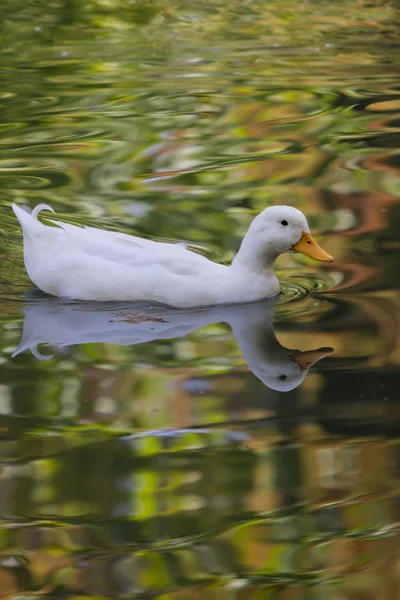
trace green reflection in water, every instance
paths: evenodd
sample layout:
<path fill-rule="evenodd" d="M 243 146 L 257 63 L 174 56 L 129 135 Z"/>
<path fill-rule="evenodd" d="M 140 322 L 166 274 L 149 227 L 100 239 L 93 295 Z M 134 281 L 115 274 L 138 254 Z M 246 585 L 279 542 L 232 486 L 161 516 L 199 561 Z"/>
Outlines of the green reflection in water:
<path fill-rule="evenodd" d="M 394 2 L 209 1 L 99 2 L 3 0 L 0 7 L 0 287 L 0 480 L 0 596 L 129 598 L 143 595 L 226 598 L 339 599 L 393 597 L 398 588 L 399 372 L 399 159 L 398 8 Z M 33 294 L 23 269 L 20 232 L 10 210 L 11 200 L 31 205 L 48 201 L 68 222 L 90 224 L 162 239 L 187 241 L 211 258 L 229 262 L 252 216 L 269 204 L 290 203 L 303 210 L 337 262 L 321 269 L 303 257 L 287 255 L 279 261 L 285 291 L 278 305 L 179 313 L 141 307 L 81 307 Z M 332 346 L 335 352 L 307 369 L 299 370 L 299 353 Z M 10 358 L 21 341 L 51 359 L 39 360 L 27 349 Z M 279 380 L 283 367 L 297 370 L 297 381 Z"/>

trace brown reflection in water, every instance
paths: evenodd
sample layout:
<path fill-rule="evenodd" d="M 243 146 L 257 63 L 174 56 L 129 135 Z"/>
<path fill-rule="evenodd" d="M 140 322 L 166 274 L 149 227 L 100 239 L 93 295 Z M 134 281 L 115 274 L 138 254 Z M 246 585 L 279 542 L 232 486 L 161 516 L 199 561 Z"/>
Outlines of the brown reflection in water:
<path fill-rule="evenodd" d="M 278 334 L 282 344 L 287 345 L 297 345 L 304 342 L 304 325 L 313 332 L 312 339 L 315 344 L 328 344 L 335 348 L 335 354 L 324 365 L 330 364 L 334 368 L 335 362 L 340 363 L 340 367 L 354 367 L 358 365 L 364 369 L 379 367 L 397 367 L 400 363 L 399 349 L 400 345 L 400 305 L 397 291 L 383 291 L 367 295 L 348 296 L 344 303 L 342 296 L 334 294 L 327 296 L 336 308 L 336 312 L 331 309 L 325 321 L 312 322 L 313 314 L 301 321 L 302 326 L 297 327 L 295 321 L 289 325 L 282 322 L 282 330 Z"/>
<path fill-rule="evenodd" d="M 354 193 L 350 194 L 331 194 L 330 199 L 336 210 L 345 209 L 351 211 L 355 217 L 355 225 L 349 229 L 341 232 L 341 237 L 360 235 L 371 232 L 382 230 L 388 227 L 388 209 L 399 202 L 397 197 L 385 194 L 371 193 Z"/>
<path fill-rule="evenodd" d="M 49 516 L 30 518 L 26 523 L 10 520 L 3 530 L 3 561 L 0 572 L 3 597 L 28 590 L 57 594 L 73 593 L 117 597 L 133 594 L 176 592 L 178 585 L 190 595 L 209 592 L 223 598 L 240 583 L 241 594 L 251 598 L 262 592 L 272 594 L 278 584 L 283 598 L 291 598 L 294 584 L 299 593 L 320 597 L 327 584 L 333 585 L 331 598 L 357 598 L 366 591 L 366 581 L 372 598 L 388 596 L 398 582 L 400 549 L 398 481 L 400 452 L 398 441 L 335 439 L 314 427 L 304 425 L 297 428 L 295 441 L 278 435 L 264 436 L 264 443 L 250 450 L 246 439 L 238 450 L 220 445 L 218 453 L 225 471 L 218 470 L 222 485 L 216 485 L 215 447 L 209 442 L 202 448 L 214 453 L 211 459 L 200 466 L 195 451 L 182 446 L 175 458 L 163 459 L 157 464 L 155 453 L 151 470 L 154 478 L 144 487 L 133 486 L 128 492 L 125 514 L 129 519 L 108 515 L 100 519 L 82 511 L 83 505 L 79 500 L 80 474 L 67 469 L 67 455 L 49 459 L 35 476 L 30 503 L 31 512 L 39 499 Z M 71 500 L 46 500 L 46 492 L 59 478 L 59 469 L 68 479 Z M 11 500 L 17 491 L 8 484 L 21 468 L 9 466 L 1 478 Z M 243 477 L 242 468 L 250 472 L 252 483 L 232 490 L 228 482 Z M 125 472 L 126 484 L 145 474 L 147 469 L 132 465 Z M 117 498 L 121 484 L 107 470 L 102 473 L 109 481 L 111 496 Z M 135 508 L 144 503 L 148 505 L 146 519 L 135 514 Z M 176 515 L 183 524 L 185 540 L 177 535 Z M 97 490 L 97 502 L 102 504 L 105 488 Z M 50 510 L 58 512 L 64 503 L 64 516 L 51 516 Z M 160 508 L 163 495 L 170 507 L 166 512 Z M 252 459 L 241 465 L 237 452 Z M 213 513 L 213 519 L 205 518 L 202 506 Z M 140 459 L 140 445 L 131 453 Z M 106 453 L 113 455 L 116 449 L 111 445 Z M 201 537 L 195 534 L 200 525 Z"/>
<path fill-rule="evenodd" d="M 392 208 L 398 206 L 398 199 L 393 196 L 373 193 L 369 194 L 357 194 L 330 194 L 328 202 L 335 207 L 335 211 L 346 210 L 352 215 L 352 224 L 346 228 L 340 228 L 340 234 L 331 234 L 328 242 L 330 251 L 336 256 L 336 262 L 328 267 L 331 272 L 341 274 L 340 282 L 332 286 L 329 292 L 348 291 L 354 293 L 365 290 L 381 288 L 386 289 L 396 288 L 398 284 L 398 277 L 390 279 L 383 268 L 386 262 L 385 252 L 392 249 L 396 251 L 399 241 L 386 236 L 393 217 Z"/>

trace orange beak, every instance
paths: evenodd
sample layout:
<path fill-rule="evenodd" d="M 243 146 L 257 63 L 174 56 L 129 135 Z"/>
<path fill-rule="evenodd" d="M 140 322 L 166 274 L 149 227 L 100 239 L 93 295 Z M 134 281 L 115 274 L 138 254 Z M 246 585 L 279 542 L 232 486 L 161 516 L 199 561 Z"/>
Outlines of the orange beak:
<path fill-rule="evenodd" d="M 319 246 L 309 233 L 303 231 L 300 239 L 292 248 L 296 251 L 305 255 L 317 261 L 326 262 L 333 262 L 335 259 Z"/>
<path fill-rule="evenodd" d="M 303 352 L 298 351 L 293 354 L 292 358 L 300 368 L 301 372 L 307 370 L 318 361 L 322 359 L 331 354 L 335 350 L 332 348 L 325 347 L 314 350 L 306 351 Z"/>

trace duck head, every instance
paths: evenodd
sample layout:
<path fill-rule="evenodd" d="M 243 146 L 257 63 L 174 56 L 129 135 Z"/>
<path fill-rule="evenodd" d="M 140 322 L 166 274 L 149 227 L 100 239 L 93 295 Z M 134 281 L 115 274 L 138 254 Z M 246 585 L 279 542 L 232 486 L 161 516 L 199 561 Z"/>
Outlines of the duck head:
<path fill-rule="evenodd" d="M 303 213 L 297 209 L 287 206 L 273 206 L 265 209 L 252 222 L 247 233 L 244 238 L 240 249 L 232 264 L 239 266 L 244 266 L 261 270 L 273 265 L 274 261 L 280 254 L 288 252 L 299 252 L 315 260 L 325 262 L 331 262 L 335 259 L 318 245 L 311 235 L 307 220 Z"/>

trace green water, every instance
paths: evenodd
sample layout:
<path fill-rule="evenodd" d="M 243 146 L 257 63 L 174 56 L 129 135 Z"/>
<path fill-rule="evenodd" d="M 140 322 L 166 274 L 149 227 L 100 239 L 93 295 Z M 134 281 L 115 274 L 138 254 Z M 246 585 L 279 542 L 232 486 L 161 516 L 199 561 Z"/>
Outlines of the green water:
<path fill-rule="evenodd" d="M 0 9 L 0 508 L 0 598 L 162 598 L 202 599 L 357 600 L 395 597 L 399 586 L 400 402 L 400 158 L 399 12 L 395 2 L 373 1 L 159 0 L 152 2 L 3 0 Z M 43 296 L 30 283 L 24 271 L 21 233 L 10 207 L 12 201 L 31 206 L 47 201 L 66 222 L 92 225 L 164 240 L 185 241 L 207 256 L 225 263 L 231 260 L 252 217 L 268 205 L 286 203 L 302 209 L 322 246 L 337 258 L 331 266 L 313 263 L 301 255 L 283 255 L 277 264 L 283 290 L 281 299 L 249 306 L 180 311 L 125 304 L 78 304 Z M 323 348 L 318 354 L 298 354 Z"/>

